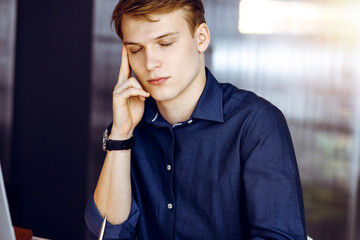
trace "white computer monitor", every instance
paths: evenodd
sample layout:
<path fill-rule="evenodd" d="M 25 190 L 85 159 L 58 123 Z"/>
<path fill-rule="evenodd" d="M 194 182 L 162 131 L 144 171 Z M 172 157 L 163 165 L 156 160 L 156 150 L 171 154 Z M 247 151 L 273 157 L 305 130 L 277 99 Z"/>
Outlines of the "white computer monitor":
<path fill-rule="evenodd" d="M 15 235 L 14 228 L 13 228 L 9 210 L 7 198 L 5 188 L 4 181 L 1 168 L 1 163 L 0 166 L 0 239 L 12 240 L 16 240 Z"/>

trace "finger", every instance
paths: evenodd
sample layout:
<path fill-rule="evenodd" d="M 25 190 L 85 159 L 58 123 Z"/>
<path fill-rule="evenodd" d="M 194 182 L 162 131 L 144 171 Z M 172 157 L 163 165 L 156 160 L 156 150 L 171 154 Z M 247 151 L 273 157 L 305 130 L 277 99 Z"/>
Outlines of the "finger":
<path fill-rule="evenodd" d="M 126 88 L 132 87 L 136 88 L 143 89 L 139 82 L 138 81 L 138 80 L 133 77 L 131 78 L 130 78 L 124 82 L 122 83 L 118 83 L 114 88 L 114 93 L 115 91 L 117 92 L 121 91 Z"/>
<path fill-rule="evenodd" d="M 133 77 L 129 78 L 131 79 L 128 79 L 129 82 L 132 87 L 134 87 L 139 88 L 144 90 L 143 88 L 137 79 Z"/>
<path fill-rule="evenodd" d="M 127 94 L 129 93 L 133 93 L 139 96 L 148 97 L 150 96 L 150 94 L 142 89 L 131 87 L 127 88 L 126 88 L 120 91 L 114 91 L 113 94 L 114 96 L 118 96 L 122 98 L 127 98 L 131 96 L 136 96 L 132 94 L 130 95 Z"/>
<path fill-rule="evenodd" d="M 114 94 L 119 93 L 123 91 L 128 88 L 134 88 L 142 90 L 142 91 L 148 95 L 150 95 L 149 93 L 144 90 L 140 84 L 136 79 L 132 77 L 133 78 L 131 78 L 127 80 L 123 83 L 120 86 L 120 84 L 115 87 L 113 92 Z"/>
<path fill-rule="evenodd" d="M 141 89 L 135 88 L 127 88 L 122 91 L 118 93 L 115 93 L 114 91 L 114 95 L 118 95 L 118 97 L 125 99 L 132 97 L 137 97 L 135 96 L 141 97 L 145 97 L 143 98 L 149 97 L 149 93 L 148 93 Z"/>
<path fill-rule="evenodd" d="M 118 83 L 119 81 L 120 83 L 125 81 L 129 78 L 131 77 L 131 71 L 128 58 L 127 50 L 124 44 L 122 42 L 122 52 L 121 63 L 119 71 Z"/>
<path fill-rule="evenodd" d="M 142 96 L 138 96 L 139 99 L 143 101 L 145 101 L 146 98 Z"/>

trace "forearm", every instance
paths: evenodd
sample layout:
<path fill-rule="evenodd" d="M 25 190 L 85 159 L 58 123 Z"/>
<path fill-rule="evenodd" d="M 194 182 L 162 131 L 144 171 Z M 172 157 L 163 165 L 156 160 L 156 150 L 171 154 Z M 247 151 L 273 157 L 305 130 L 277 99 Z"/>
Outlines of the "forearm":
<path fill-rule="evenodd" d="M 97 208 L 102 216 L 108 215 L 108 221 L 115 225 L 123 223 L 128 217 L 130 212 L 132 199 L 131 192 L 130 166 L 131 150 L 119 150 L 115 151 L 108 151 L 94 194 L 94 201 Z M 144 104 L 145 98 L 150 96 L 149 92 L 144 91 L 138 80 L 131 76 L 131 71 L 128 59 L 127 50 L 123 44 L 122 57 L 118 81 L 114 88 L 113 95 L 113 122 L 111 132 L 109 139 L 116 140 L 125 140 L 131 137 L 133 131 L 142 118 L 144 111 Z"/>
<path fill-rule="evenodd" d="M 108 221 L 114 225 L 123 223 L 128 218 L 131 206 L 131 191 L 130 168 L 130 160 L 131 150 L 122 150 L 120 151 L 109 151 L 106 156 L 104 164 L 95 190 L 94 195 L 94 201 L 99 211 L 102 216 L 108 215 Z"/>

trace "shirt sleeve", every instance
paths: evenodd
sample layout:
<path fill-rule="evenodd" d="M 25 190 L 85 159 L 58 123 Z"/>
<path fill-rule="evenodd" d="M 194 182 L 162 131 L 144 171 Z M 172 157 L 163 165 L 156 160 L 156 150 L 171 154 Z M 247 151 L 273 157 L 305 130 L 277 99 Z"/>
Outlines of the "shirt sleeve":
<path fill-rule="evenodd" d="M 277 108 L 272 106 L 265 109 L 259 114 L 251 120 L 249 125 L 245 132 L 242 144 L 241 156 L 243 161 L 243 167 L 244 185 L 251 239 L 254 240 L 266 239 L 289 240 L 305 240 L 306 236 L 304 210 L 302 193 L 300 179 L 291 137 L 285 118 Z"/>
<path fill-rule="evenodd" d="M 133 239 L 136 234 L 135 229 L 139 216 L 139 208 L 133 198 L 132 200 L 131 207 L 128 219 L 121 224 L 117 225 L 113 225 L 109 222 L 107 222 L 103 239 Z M 93 238 L 91 239 L 98 239 L 98 237 L 103 219 L 98 210 L 96 206 L 92 194 L 86 207 L 85 214 L 85 221 L 90 232 Z"/>

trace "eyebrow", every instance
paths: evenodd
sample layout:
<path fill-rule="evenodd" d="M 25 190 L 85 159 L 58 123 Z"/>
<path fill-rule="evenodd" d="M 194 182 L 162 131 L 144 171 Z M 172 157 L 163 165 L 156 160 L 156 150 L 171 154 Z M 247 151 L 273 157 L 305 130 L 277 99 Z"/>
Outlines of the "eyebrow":
<path fill-rule="evenodd" d="M 153 39 L 156 40 L 163 39 L 163 38 L 175 36 L 179 35 L 179 33 L 177 32 L 168 32 L 170 33 L 166 33 L 159 36 Z M 139 43 L 128 41 L 124 41 L 124 45 L 142 45 Z"/>

